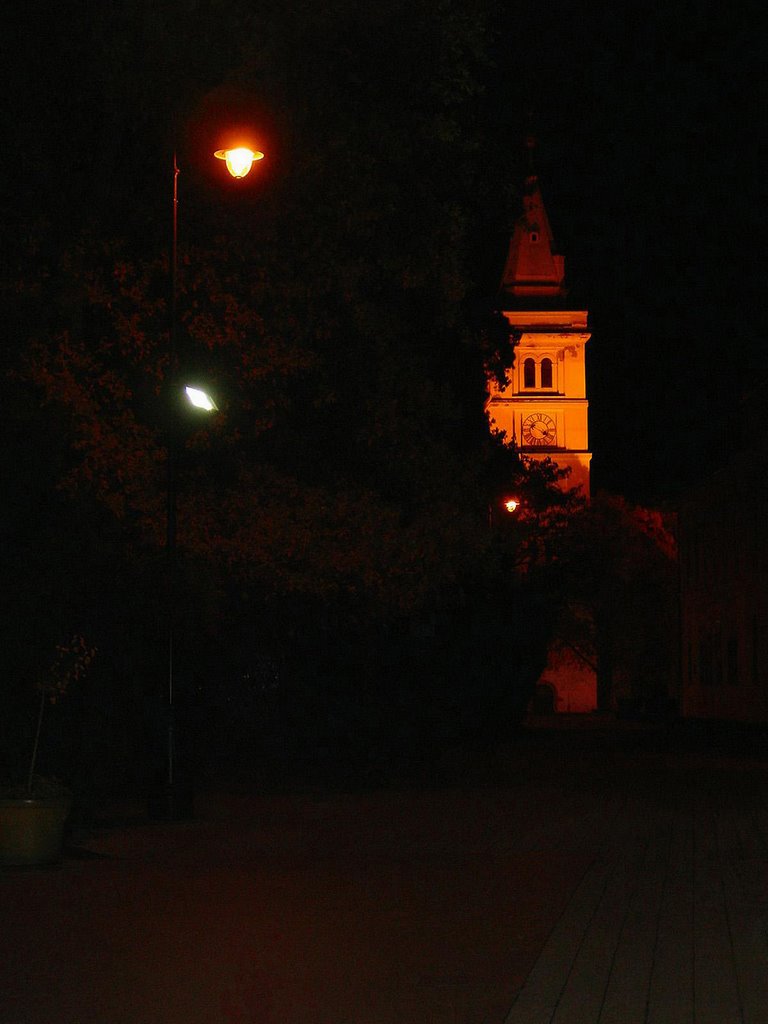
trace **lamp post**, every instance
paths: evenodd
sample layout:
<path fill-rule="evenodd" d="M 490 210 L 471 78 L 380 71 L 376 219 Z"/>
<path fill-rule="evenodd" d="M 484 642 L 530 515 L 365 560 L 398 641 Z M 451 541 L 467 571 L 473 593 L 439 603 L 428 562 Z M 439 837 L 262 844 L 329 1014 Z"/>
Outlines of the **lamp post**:
<path fill-rule="evenodd" d="M 215 402 L 205 389 L 181 383 L 178 349 L 178 182 L 180 170 L 175 151 L 173 159 L 171 274 L 169 341 L 169 397 L 167 445 L 166 518 L 165 553 L 167 578 L 167 717 L 165 778 L 162 796 L 151 808 L 154 816 L 173 820 L 192 816 L 192 789 L 179 777 L 177 751 L 175 618 L 177 610 L 177 496 L 176 478 L 178 456 L 179 404 L 183 395 L 192 407 L 208 413 L 218 411 Z M 263 158 L 264 154 L 244 147 L 219 151 L 214 156 L 225 160 L 230 174 L 235 178 L 244 178 L 254 162 Z"/>
<path fill-rule="evenodd" d="M 178 418 L 175 407 L 171 412 L 171 420 L 167 441 L 166 537 L 165 546 L 167 581 L 166 601 L 167 633 L 167 720 L 165 777 L 162 798 L 153 808 L 154 816 L 174 820 L 192 816 L 192 793 L 184 778 L 180 778 L 177 769 L 177 716 L 175 628 L 179 594 L 177 580 L 177 501 L 176 478 L 178 454 Z M 191 405 L 206 412 L 218 411 L 216 404 L 205 390 L 187 385 L 182 391 Z M 173 403 L 181 400 L 181 389 L 174 386 L 170 396 Z"/>

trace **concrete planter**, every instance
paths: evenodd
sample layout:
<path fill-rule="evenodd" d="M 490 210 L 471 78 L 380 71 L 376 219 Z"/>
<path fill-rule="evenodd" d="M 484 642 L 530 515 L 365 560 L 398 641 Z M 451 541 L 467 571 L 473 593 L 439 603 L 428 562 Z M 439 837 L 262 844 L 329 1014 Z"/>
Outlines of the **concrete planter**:
<path fill-rule="evenodd" d="M 0 865 L 40 865 L 54 863 L 61 859 L 64 827 L 70 811 L 72 800 L 71 794 L 62 794 L 55 797 L 0 799 Z"/>

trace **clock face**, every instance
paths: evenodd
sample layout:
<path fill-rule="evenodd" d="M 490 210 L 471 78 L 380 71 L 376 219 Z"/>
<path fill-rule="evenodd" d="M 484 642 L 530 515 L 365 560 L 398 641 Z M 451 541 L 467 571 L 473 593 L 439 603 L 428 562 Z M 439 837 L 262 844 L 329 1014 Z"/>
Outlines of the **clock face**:
<path fill-rule="evenodd" d="M 522 434 L 524 443 L 528 446 L 556 446 L 556 428 L 555 421 L 548 415 L 541 413 L 534 413 L 525 418 L 522 425 Z"/>

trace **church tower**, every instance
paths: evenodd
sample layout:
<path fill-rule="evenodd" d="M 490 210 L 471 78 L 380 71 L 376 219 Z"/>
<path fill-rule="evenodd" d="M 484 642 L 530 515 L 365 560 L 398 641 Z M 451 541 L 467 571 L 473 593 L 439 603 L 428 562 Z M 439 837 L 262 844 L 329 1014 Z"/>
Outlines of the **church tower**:
<path fill-rule="evenodd" d="M 515 361 L 505 388 L 490 381 L 487 409 L 491 426 L 504 432 L 525 458 L 548 459 L 571 472 L 563 481 L 564 488 L 580 486 L 584 495 L 589 497 L 591 455 L 588 444 L 588 404 L 586 392 L 585 346 L 590 337 L 587 327 L 587 311 L 571 309 L 567 299 L 563 256 L 556 253 L 553 236 L 532 163 L 524 186 L 523 211 L 514 228 L 501 284 L 502 312 L 520 339 L 515 350 Z M 527 141 L 530 153 L 534 142 Z"/>
<path fill-rule="evenodd" d="M 591 453 L 588 442 L 588 408 L 585 367 L 585 346 L 590 337 L 587 310 L 572 308 L 564 281 L 564 258 L 556 252 L 553 236 L 532 162 L 533 140 L 528 140 L 530 165 L 523 196 L 523 212 L 514 226 L 501 284 L 501 310 L 518 338 L 514 362 L 504 388 L 490 379 L 487 411 L 491 427 L 502 430 L 524 458 L 540 460 L 547 459 L 570 471 L 560 484 L 564 488 L 580 487 L 583 495 L 589 498 Z M 597 705 L 597 682 L 595 662 L 572 639 L 584 628 L 589 632 L 589 611 L 575 607 L 566 608 L 549 646 L 545 670 L 536 685 L 531 711 L 583 713 L 593 712 Z"/>

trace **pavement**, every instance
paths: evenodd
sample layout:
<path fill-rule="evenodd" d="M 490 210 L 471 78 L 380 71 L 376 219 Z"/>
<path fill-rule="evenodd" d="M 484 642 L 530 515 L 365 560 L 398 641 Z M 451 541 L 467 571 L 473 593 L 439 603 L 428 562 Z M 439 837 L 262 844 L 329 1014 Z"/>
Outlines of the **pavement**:
<path fill-rule="evenodd" d="M 149 823 L 137 807 L 112 808 L 111 822 L 72 834 L 62 864 L 48 869 L 4 869 L 0 875 L 0 1024 L 635 1024 L 768 1024 L 768 754 L 735 745 L 726 750 L 685 742 L 664 727 L 585 718 L 532 721 L 520 739 L 486 756 L 448 753 L 440 770 L 360 793 L 310 786 L 279 794 L 260 790 L 254 779 L 213 786 L 199 795 L 193 822 Z"/>

